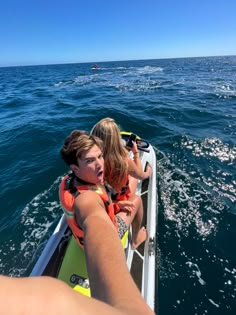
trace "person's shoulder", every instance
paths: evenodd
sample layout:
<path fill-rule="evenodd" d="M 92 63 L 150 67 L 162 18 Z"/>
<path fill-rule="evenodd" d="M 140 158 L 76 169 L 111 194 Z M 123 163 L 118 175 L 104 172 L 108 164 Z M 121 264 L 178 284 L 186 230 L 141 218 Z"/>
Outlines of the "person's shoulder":
<path fill-rule="evenodd" d="M 88 190 L 79 194 L 79 195 L 75 200 L 75 205 L 76 209 L 85 213 L 89 213 L 93 211 L 95 210 L 93 209 L 105 208 L 105 206 L 101 198 L 97 192 L 96 191 Z"/>
<path fill-rule="evenodd" d="M 105 205 L 104 203 L 98 194 L 94 191 L 88 191 L 82 192 L 76 199 L 74 204 L 74 208 L 76 215 L 77 220 L 80 226 L 82 227 L 86 219 L 87 219 L 91 216 L 97 215 L 101 216 L 102 215 L 103 216 L 106 211 Z"/>
<path fill-rule="evenodd" d="M 96 191 L 91 190 L 87 190 L 82 192 L 81 192 L 76 199 L 76 203 L 79 204 L 83 205 L 85 204 L 87 205 L 96 203 L 100 201 L 101 199 Z"/>

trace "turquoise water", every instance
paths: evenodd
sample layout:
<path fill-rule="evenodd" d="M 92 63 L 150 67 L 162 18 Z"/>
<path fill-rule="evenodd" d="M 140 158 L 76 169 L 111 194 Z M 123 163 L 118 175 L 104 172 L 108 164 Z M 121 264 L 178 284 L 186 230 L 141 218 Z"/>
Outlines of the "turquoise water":
<path fill-rule="evenodd" d="M 100 70 L 94 71 L 90 70 L 91 64 L 78 64 L 0 68 L 0 116 L 1 120 L 0 139 L 1 200 L 0 223 L 0 270 L 2 274 L 27 277 L 62 213 L 59 205 L 57 190 L 61 177 L 67 170 L 59 155 L 59 151 L 64 139 L 71 130 L 78 129 L 89 130 L 100 118 L 108 116 L 113 117 L 126 130 L 132 130 L 151 142 L 156 151 L 158 160 L 157 171 L 159 204 L 158 221 L 157 272 L 158 284 L 157 297 L 159 314 L 236 314 L 235 296 L 236 292 L 236 254 L 234 242 L 236 235 L 236 57 L 194 58 L 99 63 Z"/>

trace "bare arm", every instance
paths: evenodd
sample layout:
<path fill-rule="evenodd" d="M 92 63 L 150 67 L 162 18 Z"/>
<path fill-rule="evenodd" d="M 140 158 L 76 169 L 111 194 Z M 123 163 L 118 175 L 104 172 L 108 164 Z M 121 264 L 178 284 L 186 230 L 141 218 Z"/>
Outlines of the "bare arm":
<path fill-rule="evenodd" d="M 130 274 L 127 267 L 123 249 L 120 240 L 116 231 L 108 225 L 104 219 L 100 217 L 92 216 L 87 219 L 84 223 L 85 239 L 85 249 L 87 264 L 91 287 L 92 296 L 97 299 L 106 303 L 121 311 L 122 314 L 139 315 L 149 315 L 154 314 L 143 299 Z M 96 238 L 94 232 L 96 229 Z"/>
<path fill-rule="evenodd" d="M 92 191 L 87 191 L 83 193 L 82 193 L 77 197 L 75 201 L 74 208 L 76 215 L 76 219 L 79 225 L 83 228 L 84 221 L 89 217 L 95 216 L 98 217 L 102 217 L 115 231 L 115 228 L 107 214 L 104 204 L 102 200 L 96 192 Z"/>
<path fill-rule="evenodd" d="M 87 213 L 86 217 L 80 218 L 83 230 L 84 230 L 84 245 L 92 295 L 93 297 L 110 305 L 121 311 L 124 314 L 134 314 L 139 315 L 143 314 L 147 315 L 153 313 L 142 297 L 133 280 L 128 270 L 123 249 L 119 238 L 113 224 L 107 214 L 103 203 L 100 203 L 100 198 L 89 198 L 82 193 L 78 205 L 80 213 Z M 90 209 L 88 212 L 88 204 Z"/>
<path fill-rule="evenodd" d="M 43 315 L 41 314 L 50 315 L 66 314 L 77 315 L 95 315 L 99 314 L 110 315 L 122 315 L 123 313 L 117 309 L 100 301 L 87 297 L 73 290 L 62 281 L 49 277 L 14 278 L 4 276 L 0 276 L 0 314 L 20 315 L 24 314 L 27 315 Z"/>
<path fill-rule="evenodd" d="M 141 162 L 139 156 L 139 154 L 136 143 L 134 141 L 133 144 L 132 151 L 134 156 L 133 160 L 129 158 L 128 161 L 128 174 L 137 179 L 142 180 L 148 178 L 152 173 L 152 167 L 148 164 L 146 171 L 143 170 Z"/>
<path fill-rule="evenodd" d="M 62 281 L 48 277 L 14 278 L 0 276 L 0 314 L 4 314 L 19 315 L 23 314 L 32 315 L 39 315 L 43 314 L 48 315 L 60 314 L 83 315 L 94 315 L 98 314 L 111 315 L 155 315 L 145 302 L 133 281 L 127 268 L 123 250 L 121 244 L 120 240 L 112 223 L 105 211 L 104 205 L 93 194 L 93 192 L 86 193 L 80 198 L 75 207 L 79 206 L 82 213 L 79 218 L 85 233 L 84 237 L 85 243 L 85 251 L 93 298 L 89 298 L 74 291 Z"/>

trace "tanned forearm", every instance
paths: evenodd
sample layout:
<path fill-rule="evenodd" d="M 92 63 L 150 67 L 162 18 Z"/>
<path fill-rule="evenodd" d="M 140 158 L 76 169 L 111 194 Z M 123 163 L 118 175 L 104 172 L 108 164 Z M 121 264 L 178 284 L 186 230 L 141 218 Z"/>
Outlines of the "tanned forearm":
<path fill-rule="evenodd" d="M 154 314 L 145 302 L 131 277 L 127 267 L 123 249 L 119 238 L 116 231 L 112 227 L 106 220 L 100 217 L 93 216 L 87 218 L 83 225 L 84 233 L 85 249 L 88 272 L 90 280 L 92 296 L 113 306 L 120 310 L 126 314 L 132 314 L 137 315 L 146 314 L 144 315 Z"/>

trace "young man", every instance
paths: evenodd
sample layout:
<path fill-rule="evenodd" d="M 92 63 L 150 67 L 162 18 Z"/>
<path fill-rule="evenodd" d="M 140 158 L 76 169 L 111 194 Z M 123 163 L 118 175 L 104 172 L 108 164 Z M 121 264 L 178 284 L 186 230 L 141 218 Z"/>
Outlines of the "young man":
<path fill-rule="evenodd" d="M 131 276 L 127 267 L 124 252 L 116 228 L 118 224 L 112 212 L 112 204 L 109 204 L 109 198 L 105 199 L 105 193 L 102 199 L 99 195 L 99 190 L 103 194 L 103 181 L 104 163 L 101 148 L 101 143 L 97 138 L 74 131 L 66 141 L 61 154 L 76 176 L 70 180 L 72 187 L 67 189 L 72 196 L 69 201 L 69 195 L 64 198 L 65 206 L 73 202 L 75 214 L 75 220 L 79 226 L 79 230 L 74 229 L 74 233 L 79 233 L 78 240 L 84 248 L 85 252 L 92 295 L 92 299 L 74 291 L 64 283 L 53 278 L 45 277 L 15 279 L 7 277 L 0 277 L 0 314 L 21 315 L 19 314 L 36 315 L 68 314 L 75 315 L 81 314 L 128 315 L 150 315 L 154 314 L 142 297 Z M 77 196 L 73 195 L 74 187 L 78 188 Z M 61 185 L 61 189 L 66 188 L 64 179 Z"/>
<path fill-rule="evenodd" d="M 72 174 L 66 176 L 63 180 L 60 186 L 60 200 L 66 215 L 68 223 L 79 245 L 83 248 L 83 222 L 89 215 L 94 215 L 98 212 L 91 204 L 91 200 L 96 200 L 104 209 L 107 214 L 106 218 L 109 223 L 113 223 L 114 228 L 117 229 L 120 239 L 132 222 L 132 227 L 135 226 L 137 231 L 133 239 L 133 243 L 137 248 L 146 238 L 146 233 L 142 229 L 138 229 L 142 221 L 142 213 L 139 212 L 141 199 L 127 200 L 118 201 L 114 206 L 119 207 L 119 211 L 115 217 L 114 212 L 114 208 L 112 202 L 107 193 L 107 187 L 104 186 L 104 161 L 102 152 L 103 150 L 101 139 L 95 136 L 86 134 L 83 132 L 76 130 L 67 137 L 61 150 L 61 155 L 66 164 L 71 168 Z M 98 215 L 102 215 L 100 210 Z"/>
<path fill-rule="evenodd" d="M 119 239 L 131 223 L 137 210 L 137 205 L 129 201 L 125 201 L 125 207 L 130 206 L 131 210 L 131 215 L 125 216 L 114 215 L 113 205 L 106 191 L 104 184 L 104 165 L 102 141 L 95 136 L 89 135 L 77 130 L 75 130 L 67 137 L 61 150 L 62 157 L 72 171 L 72 176 L 66 176 L 62 181 L 60 188 L 60 199 L 66 213 L 68 222 L 77 241 L 85 250 L 88 272 L 90 280 L 92 296 L 102 301 L 115 305 L 123 300 L 127 302 L 130 297 L 129 289 L 136 291 L 136 297 L 141 298 L 140 294 L 133 282 L 126 266 L 124 252 Z M 126 279 L 130 284 L 127 288 Z M 114 241 L 114 245 L 110 240 Z"/>

